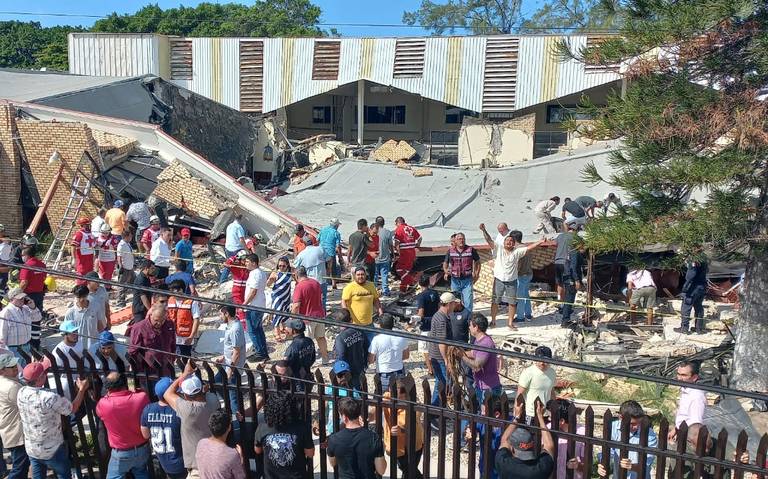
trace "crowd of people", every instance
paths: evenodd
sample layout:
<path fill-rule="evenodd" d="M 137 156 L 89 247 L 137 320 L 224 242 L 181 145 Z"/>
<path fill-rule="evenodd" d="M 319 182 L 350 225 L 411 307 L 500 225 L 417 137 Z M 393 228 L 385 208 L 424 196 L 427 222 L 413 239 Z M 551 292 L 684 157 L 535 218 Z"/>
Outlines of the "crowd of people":
<path fill-rule="evenodd" d="M 449 290 L 439 293 L 429 275 L 417 271 L 416 256 L 422 235 L 399 216 L 391 232 L 384 218 L 360 219 L 347 241 L 346 256 L 335 217 L 316 235 L 298 225 L 292 238 L 293 256 L 279 258 L 275 271 L 267 272 L 259 266 L 266 253 L 261 235 L 249 235 L 239 215 L 226 228 L 224 243 L 226 258 L 218 281 L 232 280 L 230 304 L 217 309 L 224 332 L 221 354 L 212 360 L 224 367 L 216 383 L 234 385 L 247 359 L 246 336 L 250 338 L 255 362 L 270 361 L 270 343 L 287 343 L 273 370 L 283 378 L 296 378 L 295 391 L 302 392 L 318 366 L 330 366 L 340 387 L 337 404 L 329 401 L 326 419 L 337 413 L 342 425 L 337 432 L 329 419 L 325 449 L 330 462 L 343 478 L 376 477 L 387 469 L 387 459 L 396 448 L 397 466 L 408 478 L 410 461 L 421 462 L 425 437 L 423 422 L 399 408 L 394 417 L 385 407 L 381 438 L 363 425 L 370 412 L 363 409 L 364 373 L 373 371 L 386 399 L 394 392 L 403 401 L 416 399 L 416 382 L 404 364 L 411 356 L 411 340 L 392 333 L 399 320 L 384 311 L 382 299 L 390 296 L 391 272 L 399 279 L 399 293 L 415 292 L 416 313 L 404 328 L 423 337 L 416 349 L 434 383 L 430 404 L 441 407 L 456 389 L 483 414 L 513 422 L 507 428 L 470 427 L 466 421 L 451 425 L 463 442 L 490 439 L 491 448 L 483 447 L 476 467 L 494 477 L 546 478 L 555 470 L 560 479 L 572 468 L 579 478 L 586 474 L 583 444 L 569 457 L 561 438 L 556 445 L 546 426 L 545 410 L 557 407 L 564 419 L 572 403 L 556 397 L 557 376 L 549 347 L 536 348 L 536 361 L 518 376 L 514 414 L 502 419 L 500 358 L 488 329 L 496 324 L 501 307 L 507 307 L 508 326 L 533 319 L 528 290 L 533 275 L 529 253 L 545 241 L 523 243 L 523 233 L 500 222 L 494 238 L 483 223 L 478 227 L 494 256 L 494 283 L 490 319 L 475 311 L 474 288 L 481 268 L 477 248 L 467 244 L 464 233 L 453 234 L 442 264 L 442 278 Z M 229 394 L 229 415 L 222 408 L 223 395 L 209 392 L 189 360 L 175 379 L 167 376 L 130 387 L 126 375 L 115 368 L 119 356 L 111 330 L 111 297 L 118 308 L 131 296 L 132 316 L 127 330 L 128 346 L 125 358 L 138 371 L 173 371 L 176 358 L 189 359 L 201 327 L 203 307 L 197 297 L 191 230 L 166 228 L 145 203 L 135 202 L 126 209 L 120 200 L 93 218 L 81 218 L 70 243 L 74 270 L 82 276 L 73 290 L 73 301 L 58 328 L 61 339 L 53 350 L 57 365 L 78 369 L 72 355 L 88 351 L 110 364 L 96 407 L 99 433 L 111 450 L 107 477 L 149 477 L 149 461 L 154 453 L 167 477 L 244 478 L 243 451 L 231 445 L 243 430 L 243 411 L 234 394 Z M 93 386 L 85 378 L 61 376 L 64 395 L 48 388 L 51 363 L 45 361 L 25 363 L 31 348 L 39 348 L 47 274 L 23 267 L 45 268 L 34 241 L 21 242 L 19 284 L 7 292 L 8 303 L 0 313 L 0 440 L 11 456 L 10 478 L 44 477 L 49 468 L 60 478 L 70 477 L 72 467 L 69 448 L 62 435 L 60 415 L 76 418 Z M 255 433 L 255 453 L 263 458 L 263 477 L 304 477 L 315 451 L 309 415 L 289 391 L 277 391 L 251 404 L 265 416 Z M 584 196 L 564 201 L 562 223 L 550 216 L 560 198 L 543 201 L 536 208 L 544 233 L 556 233 L 556 278 L 563 326 L 570 326 L 576 290 L 582 288 L 584 247 L 576 234 L 597 209 L 619 201 L 613 194 L 603 202 Z M 639 268 L 627 275 L 628 299 L 634 307 L 653 307 L 657 290 L 649 271 Z M 701 390 L 683 388 L 676 426 L 701 427 L 706 400 Z M 622 403 L 619 414 L 630 418 L 629 444 L 640 444 L 639 425 L 644 416 L 643 407 L 631 400 Z M 602 477 L 626 468 L 629 479 L 638 479 L 638 454 L 622 459 L 612 452 L 611 471 L 599 466 L 595 474 Z M 689 268 L 689 311 L 700 307 L 701 281 L 706 279 L 706 264 Z M 328 309 L 328 294 L 346 271 L 352 278 L 341 290 L 340 308 Z M 699 364 L 685 363 L 678 368 L 678 380 L 697 382 Z M 326 326 L 312 318 L 332 320 L 341 330 L 328 345 Z M 533 423 L 542 428 L 540 454 L 534 454 Z M 98 281 L 115 279 L 142 289 L 113 288 Z M 270 342 L 265 333 L 266 307 L 275 333 Z M 5 235 L 0 236 L 0 257 L 10 244 Z M 615 441 L 620 439 L 619 421 L 614 423 Z M 147 389 L 151 388 L 158 400 L 151 404 Z M 437 416 L 429 418 L 432 427 L 440 428 Z M 653 430 L 647 444 L 656 447 Z M 569 432 L 563 421 L 557 428 Z"/>

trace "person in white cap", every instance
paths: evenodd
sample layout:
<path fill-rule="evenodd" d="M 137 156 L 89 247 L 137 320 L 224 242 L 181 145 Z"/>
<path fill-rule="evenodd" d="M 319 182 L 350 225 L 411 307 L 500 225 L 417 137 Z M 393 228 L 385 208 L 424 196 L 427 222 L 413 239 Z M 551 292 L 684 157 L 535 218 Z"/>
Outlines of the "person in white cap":
<path fill-rule="evenodd" d="M 101 227 L 105 224 L 104 218 L 106 213 L 106 209 L 102 206 L 97 212 L 96 216 L 91 220 L 91 231 L 97 234 L 101 231 Z"/>
<path fill-rule="evenodd" d="M 208 419 L 220 406 L 219 401 L 216 395 L 210 392 L 203 385 L 199 377 L 194 374 L 194 369 L 188 361 L 184 370 L 167 389 L 163 397 L 164 401 L 175 411 L 181 420 L 181 433 L 184 464 L 191 474 L 187 477 L 199 477 L 195 458 L 197 446 L 200 440 L 209 436 Z M 179 395 L 177 391 L 180 387 L 183 397 Z"/>
<path fill-rule="evenodd" d="M 441 293 L 440 300 L 440 307 L 431 320 L 431 327 L 429 337 L 435 339 L 443 341 L 453 339 L 450 318 L 456 306 L 460 301 L 450 292 Z M 448 381 L 446 362 L 447 350 L 448 346 L 442 343 L 429 342 L 428 349 L 430 361 L 436 382 L 432 394 L 431 405 L 439 405 L 439 392 L 441 388 L 446 389 L 450 385 Z"/>
<path fill-rule="evenodd" d="M 116 251 L 120 241 L 118 237 L 112 234 L 112 229 L 109 224 L 104 223 L 100 230 L 100 235 L 97 239 L 96 260 L 96 269 L 98 270 L 100 278 L 106 280 L 112 280 L 113 274 L 115 269 L 117 257 Z M 106 290 L 111 290 L 111 285 L 105 285 Z"/>
<path fill-rule="evenodd" d="M 326 270 L 332 278 L 331 287 L 336 290 L 336 283 L 335 279 L 341 271 L 343 267 L 343 257 L 341 247 L 341 236 L 338 229 L 341 223 L 338 218 L 332 218 L 329 224 L 320 230 L 318 238 L 318 243 L 325 253 L 326 259 Z"/>
<path fill-rule="evenodd" d="M 35 306 L 34 302 L 29 299 L 22 289 L 17 287 L 10 290 L 7 296 L 10 303 L 0 312 L 0 344 L 15 354 L 22 362 L 24 361 L 18 351 L 29 352 L 32 329 L 32 323 L 41 321 L 41 313 Z"/>

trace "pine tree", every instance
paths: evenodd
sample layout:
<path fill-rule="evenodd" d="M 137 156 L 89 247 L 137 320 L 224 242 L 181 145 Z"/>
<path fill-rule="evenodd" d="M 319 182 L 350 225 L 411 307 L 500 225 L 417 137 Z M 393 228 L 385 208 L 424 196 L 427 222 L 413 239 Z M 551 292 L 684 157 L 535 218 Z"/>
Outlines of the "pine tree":
<path fill-rule="evenodd" d="M 621 3 L 621 35 L 604 41 L 600 46 L 573 51 L 563 42 L 559 53 L 592 63 L 609 65 L 624 61 L 625 93 L 612 96 L 605 107 L 584 104 L 584 109 L 595 115 L 594 124 L 577 126 L 589 137 L 622 139 L 624 148 L 610 158 L 611 176 L 603 178 L 592 165 L 583 172 L 585 179 L 592 182 L 604 181 L 621 189 L 627 200 L 620 213 L 589 225 L 587 242 L 595 251 L 640 251 L 644 244 L 667 244 L 678 248 L 680 260 L 705 254 L 709 259 L 746 260 L 746 279 L 741 292 L 742 304 L 737 329 L 731 385 L 745 390 L 768 391 L 768 361 L 765 356 L 768 339 L 768 99 L 768 8 L 764 0 L 626 0 Z"/>

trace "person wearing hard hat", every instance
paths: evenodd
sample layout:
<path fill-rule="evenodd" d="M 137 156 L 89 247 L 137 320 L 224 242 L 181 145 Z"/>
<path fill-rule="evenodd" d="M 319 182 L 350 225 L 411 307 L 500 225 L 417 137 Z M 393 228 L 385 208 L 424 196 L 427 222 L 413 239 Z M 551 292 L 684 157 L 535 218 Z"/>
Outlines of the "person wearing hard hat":
<path fill-rule="evenodd" d="M 116 253 L 120 240 L 117 236 L 113 235 L 111 227 L 106 223 L 101 226 L 100 235 L 97 240 L 97 254 L 96 265 L 100 278 L 106 280 L 112 280 L 113 275 L 116 265 L 117 253 Z M 108 291 L 111 290 L 111 285 L 108 284 L 104 286 Z"/>
<path fill-rule="evenodd" d="M 86 217 L 81 217 L 76 221 L 80 228 L 73 236 L 71 244 L 71 251 L 74 263 L 74 267 L 77 273 L 84 276 L 87 272 L 94 271 L 94 262 L 95 248 L 97 240 L 93 235 L 91 231 L 91 221 Z M 85 284 L 86 280 L 82 278 L 78 278 L 76 284 Z"/>

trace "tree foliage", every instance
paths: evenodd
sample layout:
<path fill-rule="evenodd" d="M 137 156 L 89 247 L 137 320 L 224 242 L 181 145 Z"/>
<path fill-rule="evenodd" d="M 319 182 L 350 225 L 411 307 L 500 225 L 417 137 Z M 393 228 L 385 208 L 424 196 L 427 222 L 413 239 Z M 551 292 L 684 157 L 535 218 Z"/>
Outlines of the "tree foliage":
<path fill-rule="evenodd" d="M 58 26 L 46 28 L 42 27 L 39 22 L 1 21 L 0 26 L 0 67 L 7 67 L 29 69 L 39 69 L 44 67 L 55 70 L 64 70 L 68 69 L 67 50 L 67 33 L 74 31 L 83 31 L 82 27 L 70 27 Z"/>
<path fill-rule="evenodd" d="M 624 96 L 612 95 L 605 107 L 581 106 L 596 117 L 594 124 L 578 126 L 582 134 L 597 139 L 621 139 L 624 147 L 610 158 L 611 175 L 603 178 L 592 164 L 582 174 L 590 182 L 607 182 L 623 191 L 629 207 L 622 208 L 620 214 L 599 221 L 587 227 L 587 243 L 596 250 L 638 251 L 643 245 L 661 243 L 675 246 L 683 253 L 680 257 L 703 254 L 713 259 L 728 259 L 740 255 L 748 264 L 733 369 L 733 383 L 740 387 L 768 391 L 768 362 L 754 357 L 754 347 L 768 339 L 768 320 L 764 314 L 768 301 L 768 101 L 768 8 L 765 3 L 748 0 L 627 0 L 622 6 L 621 35 L 607 40 L 601 45 L 574 51 L 563 41 L 559 49 L 562 56 L 605 65 L 625 61 L 627 88 Z"/>
<path fill-rule="evenodd" d="M 557 33 L 564 33 L 584 31 L 611 30 L 617 27 L 621 17 L 616 13 L 620 6 L 611 4 L 606 4 L 604 0 L 548 0 L 529 17 L 524 20 L 520 28 L 521 32 L 532 31 L 538 33 L 546 32 Z"/>

